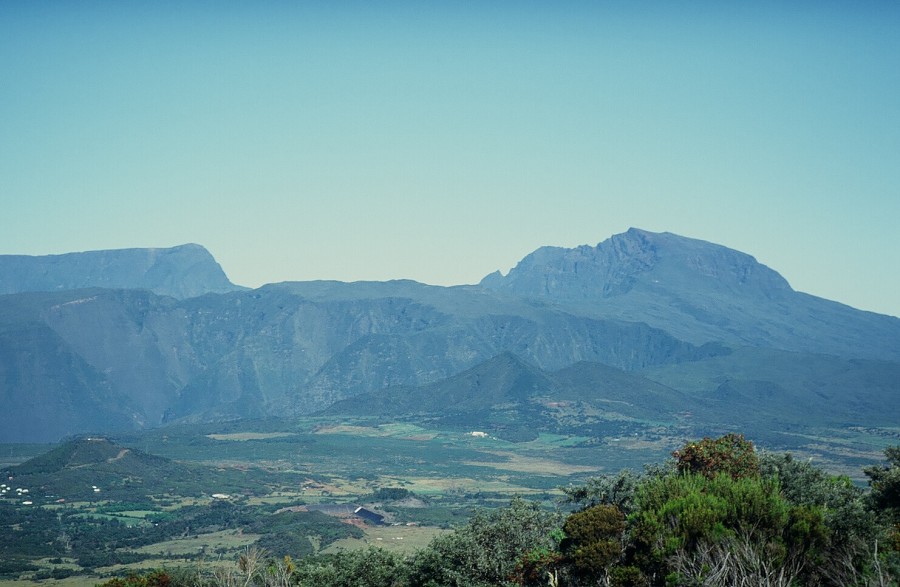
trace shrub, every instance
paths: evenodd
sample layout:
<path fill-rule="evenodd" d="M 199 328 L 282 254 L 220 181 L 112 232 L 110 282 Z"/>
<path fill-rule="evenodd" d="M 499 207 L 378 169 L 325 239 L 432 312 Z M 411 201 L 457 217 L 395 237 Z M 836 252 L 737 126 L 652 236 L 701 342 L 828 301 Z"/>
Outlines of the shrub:
<path fill-rule="evenodd" d="M 716 439 L 705 438 L 696 442 L 689 442 L 679 450 L 673 452 L 678 470 L 682 472 L 689 472 L 699 474 L 711 478 L 724 473 L 735 479 L 759 476 L 759 460 L 756 454 L 752 443 L 739 434 L 730 433 Z"/>
<path fill-rule="evenodd" d="M 479 510 L 473 515 L 468 524 L 447 535 L 436 538 L 424 549 L 417 553 L 413 561 L 410 585 L 415 586 L 437 585 L 451 587 L 468 587 L 505 585 L 512 584 L 517 574 L 521 572 L 520 564 L 527 554 L 537 549 L 556 550 L 559 535 L 554 532 L 560 521 L 557 515 L 540 510 L 539 505 L 517 498 L 512 501 L 509 507 L 491 511 Z"/>
<path fill-rule="evenodd" d="M 622 541 L 625 524 L 624 514 L 614 505 L 597 505 L 569 515 L 563 527 L 565 538 L 560 547 L 571 564 L 574 575 L 585 577 L 606 575 L 611 567 L 619 561 L 622 555 Z"/>

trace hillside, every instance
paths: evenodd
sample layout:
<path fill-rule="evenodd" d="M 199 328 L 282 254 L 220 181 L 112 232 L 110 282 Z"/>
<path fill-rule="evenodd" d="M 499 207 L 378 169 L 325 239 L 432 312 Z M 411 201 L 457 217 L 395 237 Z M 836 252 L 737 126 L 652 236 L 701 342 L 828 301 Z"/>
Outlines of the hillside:
<path fill-rule="evenodd" d="M 269 492 L 269 484 L 296 483 L 297 477 L 283 474 L 274 476 L 260 469 L 239 470 L 184 463 L 151 454 L 104 437 L 93 436 L 70 439 L 48 451 L 21 464 L 1 471 L 5 478 L 13 478 L 17 487 L 31 487 L 34 499 L 49 503 L 57 499 L 76 500 L 99 500 L 146 501 L 152 496 L 174 495 L 185 496 L 209 496 L 215 493 L 253 494 Z"/>
<path fill-rule="evenodd" d="M 507 440 L 533 440 L 539 433 L 575 435 L 598 440 L 606 434 L 619 434 L 626 430 L 661 425 L 678 426 L 679 413 L 685 411 L 692 401 L 691 396 L 641 376 L 598 363 L 581 362 L 556 372 L 545 372 L 507 351 L 446 380 L 419 387 L 398 387 L 360 395 L 331 405 L 323 414 L 333 416 L 377 416 L 389 421 L 401 420 L 465 430 L 478 429 Z"/>
<path fill-rule="evenodd" d="M 580 318 L 549 308 L 519 303 L 465 288 L 453 292 L 453 300 L 429 300 L 430 288 L 418 284 L 402 293 L 411 296 L 424 289 L 421 300 L 378 292 L 382 297 L 307 299 L 286 286 L 178 301 L 135 290 L 84 290 L 72 292 L 19 294 L 0 297 L 0 337 L 7 335 L 8 345 L 0 347 L 0 400 L 22 406 L 20 411 L 0 413 L 0 440 L 44 441 L 79 432 L 103 432 L 112 426 L 130 428 L 154 427 L 177 421 L 215 420 L 311 413 L 341 399 L 390 386 L 425 384 L 440 381 L 508 350 L 544 369 L 557 369 L 583 359 L 632 370 L 653 365 L 692 360 L 723 351 L 714 347 L 699 348 L 643 324 Z M 30 398 L 43 398 L 45 414 L 38 417 Z M 29 343 L 41 333 L 54 342 L 41 345 Z M 55 414 L 59 405 L 67 406 L 66 415 Z"/>
<path fill-rule="evenodd" d="M 601 443 L 605 437 L 623 435 L 686 437 L 731 430 L 747 431 L 752 437 L 780 446 L 796 445 L 785 433 L 801 436 L 818 429 L 840 429 L 850 425 L 891 428 L 900 417 L 900 407 L 895 400 L 900 388 L 900 364 L 882 361 L 842 360 L 827 356 L 746 347 L 726 354 L 690 362 L 645 368 L 636 374 L 598 363 L 581 362 L 557 371 L 545 372 L 506 352 L 446 380 L 418 387 L 395 387 L 361 395 L 335 403 L 322 413 L 334 417 L 373 417 L 467 430 L 477 428 L 508 440 L 532 440 L 540 433 L 580 436 Z"/>
<path fill-rule="evenodd" d="M 193 483 L 198 476 L 198 470 L 131 448 L 123 447 L 103 437 L 84 437 L 65 442 L 48 452 L 6 471 L 7 475 L 14 478 L 18 486 L 40 489 L 41 495 L 50 494 L 55 497 L 69 499 L 104 497 L 122 499 L 152 493 L 165 493 L 169 487 Z"/>

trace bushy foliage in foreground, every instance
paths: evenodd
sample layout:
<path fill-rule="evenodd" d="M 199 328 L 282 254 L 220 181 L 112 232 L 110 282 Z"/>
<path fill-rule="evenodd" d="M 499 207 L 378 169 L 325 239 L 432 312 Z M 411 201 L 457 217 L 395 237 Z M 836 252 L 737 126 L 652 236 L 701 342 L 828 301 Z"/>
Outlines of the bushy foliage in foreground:
<path fill-rule="evenodd" d="M 234 571 L 174 580 L 171 585 L 218 587 L 476 587 L 515 585 L 565 587 L 596 586 L 638 587 L 765 586 L 852 586 L 897 585 L 900 556 L 897 533 L 900 508 L 896 497 L 900 488 L 900 449 L 888 449 L 888 465 L 866 469 L 873 489 L 867 493 L 844 477 L 832 476 L 789 455 L 757 454 L 744 438 L 730 435 L 691 443 L 674 453 L 675 463 L 638 474 L 625 472 L 565 491 L 575 510 L 567 515 L 541 510 L 537 505 L 517 498 L 506 508 L 476 513 L 465 526 L 438 538 L 409 558 L 375 549 L 293 560 L 268 558 L 255 548 L 244 553 Z M 104 587 L 145 587 L 134 577 Z M 147 585 L 157 582 L 158 575 L 148 577 Z"/>
<path fill-rule="evenodd" d="M 705 438 L 699 441 L 687 443 L 684 447 L 673 453 L 678 470 L 684 473 L 690 473 L 699 474 L 710 478 L 720 475 L 727 475 L 734 479 L 750 478 L 759 476 L 759 460 L 752 443 L 739 434 L 730 433 L 716 439 Z"/>

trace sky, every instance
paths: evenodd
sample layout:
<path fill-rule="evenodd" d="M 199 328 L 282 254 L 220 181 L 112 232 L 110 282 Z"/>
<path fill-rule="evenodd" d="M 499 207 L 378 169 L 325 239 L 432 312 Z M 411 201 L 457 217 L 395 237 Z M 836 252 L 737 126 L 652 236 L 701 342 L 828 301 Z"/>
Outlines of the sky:
<path fill-rule="evenodd" d="M 594 245 L 631 227 L 707 240 L 746 252 L 783 275 L 795 289 L 871 311 L 900 316 L 900 2 L 647 2 L 533 2 L 319 2 L 81 1 L 3 0 L 0 4 L 0 254 L 40 255 L 92 250 L 201 243 L 213 254 L 233 282 L 251 287 L 288 280 L 414 280 L 439 285 L 474 283 L 495 270 L 505 272 L 538 246 Z"/>

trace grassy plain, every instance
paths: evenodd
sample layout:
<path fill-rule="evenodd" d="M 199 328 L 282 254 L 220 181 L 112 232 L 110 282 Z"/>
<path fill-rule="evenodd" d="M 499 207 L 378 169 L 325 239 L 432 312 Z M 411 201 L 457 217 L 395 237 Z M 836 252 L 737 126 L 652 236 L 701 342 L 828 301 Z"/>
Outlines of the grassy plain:
<path fill-rule="evenodd" d="M 173 557 L 188 555 L 198 555 L 217 552 L 221 553 L 228 552 L 235 552 L 254 543 L 261 537 L 257 534 L 247 534 L 237 530 L 223 530 L 219 531 L 177 538 L 160 542 L 135 549 L 138 553 L 152 555 L 163 562 Z M 156 562 L 158 567 L 161 562 Z"/>
<path fill-rule="evenodd" d="M 347 550 L 356 550 L 363 549 L 373 546 L 397 553 L 410 554 L 424 547 L 434 538 L 450 531 L 436 527 L 399 525 L 393 526 L 367 527 L 363 538 L 349 538 L 338 540 L 321 551 L 326 554 Z"/>

